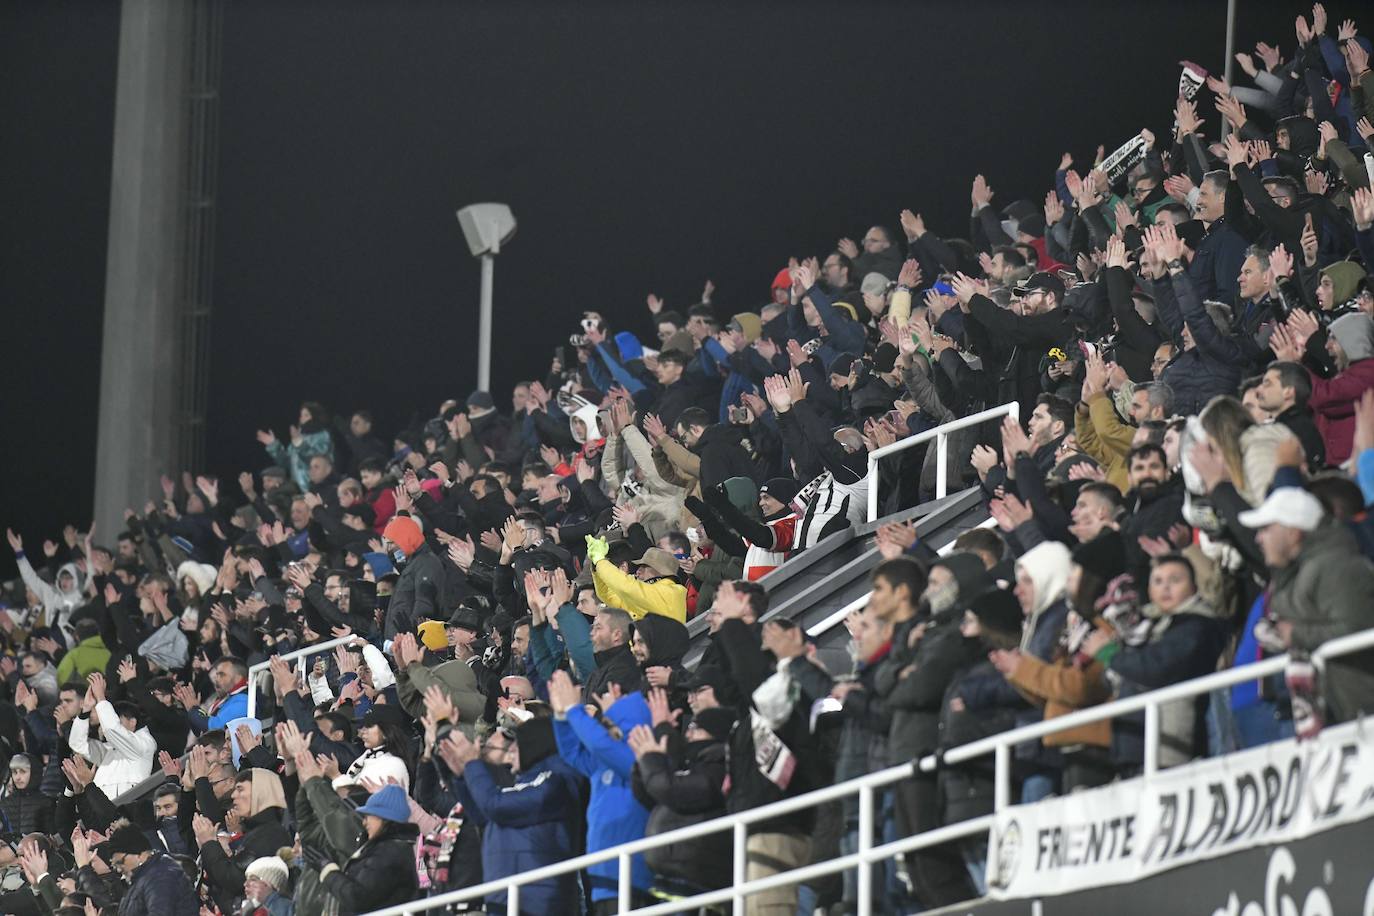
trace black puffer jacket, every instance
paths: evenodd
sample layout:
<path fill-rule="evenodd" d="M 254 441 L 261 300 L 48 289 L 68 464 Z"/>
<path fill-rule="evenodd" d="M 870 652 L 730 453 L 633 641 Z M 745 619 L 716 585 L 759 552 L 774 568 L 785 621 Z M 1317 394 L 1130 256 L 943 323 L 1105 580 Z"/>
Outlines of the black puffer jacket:
<path fill-rule="evenodd" d="M 387 822 L 378 836 L 365 842 L 340 870 L 328 865 L 321 880 L 324 887 L 337 901 L 339 916 L 365 913 L 410 901 L 416 897 L 418 884 L 415 861 L 415 846 L 419 830 L 414 824 Z"/>
<path fill-rule="evenodd" d="M 445 574 L 442 561 L 428 543 L 424 543 L 407 559 L 390 600 L 385 621 L 385 638 L 394 639 L 398 632 L 414 632 L 418 622 L 427 619 L 432 611 L 436 609 L 444 588 Z"/>
<path fill-rule="evenodd" d="M 170 857 L 155 851 L 150 857 L 134 874 L 129 888 L 119 904 L 119 916 L 198 916 L 200 908 L 194 889 L 181 866 Z"/>
<path fill-rule="evenodd" d="M 0 801 L 0 814 L 3 814 L 6 832 L 23 834 L 52 832 L 55 807 L 52 800 L 42 795 L 39 789 L 39 778 L 42 772 L 41 761 L 30 755 L 23 755 L 30 760 L 30 780 L 27 788 L 20 790 L 14 788 L 12 784 L 6 786 L 6 795 Z"/>
<path fill-rule="evenodd" d="M 645 833 L 652 836 L 721 816 L 726 812 L 722 788 L 726 773 L 726 748 L 723 742 L 711 740 L 687 744 L 681 767 L 668 754 L 650 753 L 639 759 L 632 773 L 632 788 L 636 798 L 651 811 Z M 680 880 L 697 889 L 714 889 L 725 886 L 731 873 L 732 843 L 720 834 L 660 847 L 646 853 L 646 862 L 656 875 Z"/>

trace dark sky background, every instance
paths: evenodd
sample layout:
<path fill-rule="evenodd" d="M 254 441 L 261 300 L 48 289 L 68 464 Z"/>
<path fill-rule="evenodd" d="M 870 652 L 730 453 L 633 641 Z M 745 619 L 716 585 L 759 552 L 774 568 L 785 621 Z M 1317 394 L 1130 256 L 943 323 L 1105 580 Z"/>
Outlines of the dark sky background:
<path fill-rule="evenodd" d="M 284 435 L 301 399 L 317 399 L 338 410 L 371 407 L 384 433 L 474 387 L 478 263 L 468 254 L 453 212 L 467 203 L 496 199 L 512 205 L 520 230 L 497 261 L 494 382 L 500 404 L 513 381 L 541 373 L 584 307 L 602 310 L 616 327 L 648 334 L 647 291 L 685 308 L 712 277 L 721 316 L 765 302 L 770 279 L 790 255 L 818 254 L 911 206 L 941 235 L 966 235 L 969 181 L 982 170 L 1004 204 L 1018 197 L 1043 198 L 1062 150 L 1087 161 L 1100 141 L 1111 149 L 1143 126 L 1166 136 L 1182 57 L 1220 69 L 1227 5 L 1220 0 L 1149 4 L 983 2 L 727 4 L 656 2 L 610 4 L 229 0 L 224 21 L 219 197 L 208 470 L 224 475 L 266 463 L 253 430 L 270 425 Z M 0 202 L 0 297 L 6 318 L 3 426 L 7 442 L 0 524 L 17 526 L 35 543 L 70 521 L 86 525 L 92 500 L 118 19 L 115 2 L 13 0 L 0 6 Z M 1292 10 L 1257 11 L 1246 4 L 1239 29 L 1240 47 L 1262 38 L 1292 46 Z"/>

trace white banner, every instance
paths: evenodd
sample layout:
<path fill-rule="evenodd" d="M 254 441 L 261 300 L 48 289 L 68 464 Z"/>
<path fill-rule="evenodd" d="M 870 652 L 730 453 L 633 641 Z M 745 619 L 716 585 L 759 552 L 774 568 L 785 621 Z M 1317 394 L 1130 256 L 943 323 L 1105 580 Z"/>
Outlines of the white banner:
<path fill-rule="evenodd" d="M 1061 893 L 1132 881 L 1169 869 L 1257 846 L 1291 841 L 1329 828 L 1374 816 L 1374 724 L 1349 723 L 1323 731 L 1315 741 L 1290 740 L 1163 771 L 1148 781 L 1143 777 L 1030 805 L 1010 807 L 997 816 L 990 838 L 987 870 L 990 895 L 1001 900 Z"/>

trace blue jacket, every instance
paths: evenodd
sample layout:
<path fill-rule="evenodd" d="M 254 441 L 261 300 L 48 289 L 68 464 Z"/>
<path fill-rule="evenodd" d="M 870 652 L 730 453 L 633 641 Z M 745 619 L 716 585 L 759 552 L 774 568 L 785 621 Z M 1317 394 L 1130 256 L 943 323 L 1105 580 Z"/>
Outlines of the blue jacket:
<path fill-rule="evenodd" d="M 211 730 L 224 728 L 230 721 L 247 716 L 248 704 L 247 690 L 245 689 L 229 696 L 212 717 L 206 717 L 197 711 L 187 712 L 193 730 L 198 734 Z"/>
<path fill-rule="evenodd" d="M 636 759 L 625 740 L 615 738 L 597 721 L 589 717 L 580 705 L 569 709 L 565 720 L 555 720 L 555 734 L 561 758 L 591 780 L 591 795 L 587 815 L 587 852 L 594 852 L 644 837 L 649 812 L 635 798 L 630 780 Z M 621 698 L 608 711 L 607 716 L 625 736 L 637 725 L 652 723 L 648 706 L 642 694 L 637 692 Z M 589 868 L 593 901 L 616 898 L 618 889 L 618 862 L 614 859 Z M 640 854 L 632 858 L 632 886 L 647 891 L 651 886 L 651 873 Z"/>
<path fill-rule="evenodd" d="M 581 795 L 576 774 L 558 755 L 551 755 L 518 775 L 514 786 L 499 787 L 484 762 L 477 760 L 467 763 L 462 776 L 476 815 L 485 823 L 482 836 L 483 881 L 496 880 L 566 860 L 578 854 L 576 826 L 581 816 Z M 565 875 L 526 885 L 520 891 L 520 912 L 537 914 L 580 911 L 569 907 L 569 902 L 582 898 L 575 871 Z M 505 892 L 497 892 L 486 898 L 488 909 L 505 909 L 507 898 Z"/>
<path fill-rule="evenodd" d="M 806 291 L 828 333 L 815 355 L 827 370 L 831 362 L 843 352 L 859 358 L 863 355 L 866 339 L 866 333 L 861 325 L 835 306 L 834 301 L 818 284 Z M 818 333 L 805 324 L 803 306 L 798 303 L 788 309 L 789 331 L 800 341 L 804 342 L 815 337 Z"/>
<path fill-rule="evenodd" d="M 729 424 L 728 408 L 736 404 L 739 400 L 741 394 L 754 391 L 754 385 L 750 379 L 736 370 L 731 364 L 729 352 L 713 337 L 708 337 L 704 342 L 698 354 L 698 361 L 708 376 L 718 378 L 724 373 L 725 377 L 720 396 L 717 419 L 719 423 Z"/>

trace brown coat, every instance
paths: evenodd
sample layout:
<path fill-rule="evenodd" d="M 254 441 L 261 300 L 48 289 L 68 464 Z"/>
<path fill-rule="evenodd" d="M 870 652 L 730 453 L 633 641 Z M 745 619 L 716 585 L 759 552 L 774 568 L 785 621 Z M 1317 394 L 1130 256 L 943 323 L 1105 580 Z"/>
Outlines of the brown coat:
<path fill-rule="evenodd" d="M 1105 679 L 1103 666 L 1095 660 L 1080 668 L 1074 665 L 1072 656 L 1065 656 L 1050 665 L 1026 653 L 1022 653 L 1016 669 L 1008 678 L 1011 684 L 1032 703 L 1043 708 L 1045 721 L 1105 702 L 1111 697 L 1111 690 Z M 1106 748 L 1111 746 L 1111 720 L 1103 720 L 1045 736 L 1042 741 L 1046 747 L 1059 747 L 1083 744 Z"/>

